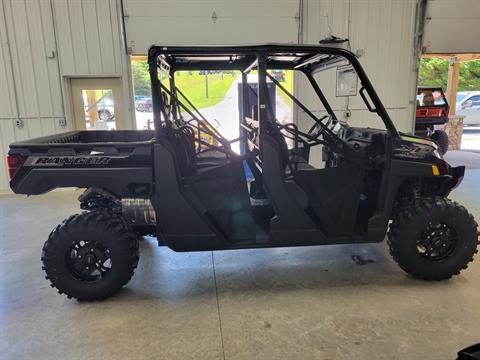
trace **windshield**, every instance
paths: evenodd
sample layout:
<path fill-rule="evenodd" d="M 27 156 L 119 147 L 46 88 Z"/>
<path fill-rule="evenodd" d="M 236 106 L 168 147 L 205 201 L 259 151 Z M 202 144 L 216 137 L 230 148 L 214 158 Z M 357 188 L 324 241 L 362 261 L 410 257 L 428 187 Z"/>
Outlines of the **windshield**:
<path fill-rule="evenodd" d="M 457 98 L 456 99 L 457 103 L 460 102 L 466 98 L 468 96 L 465 94 L 457 94 Z"/>

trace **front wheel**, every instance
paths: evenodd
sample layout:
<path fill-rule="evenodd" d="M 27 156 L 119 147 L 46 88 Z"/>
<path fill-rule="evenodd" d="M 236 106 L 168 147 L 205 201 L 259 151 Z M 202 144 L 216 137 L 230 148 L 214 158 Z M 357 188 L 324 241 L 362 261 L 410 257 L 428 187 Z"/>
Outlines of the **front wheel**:
<path fill-rule="evenodd" d="M 138 238 L 128 226 L 123 219 L 106 211 L 94 211 L 71 216 L 59 225 L 50 235 L 43 248 L 42 255 L 43 268 L 46 273 L 46 277 L 58 291 L 76 299 L 88 301 L 104 299 L 115 293 L 131 279 L 139 259 L 138 246 Z"/>
<path fill-rule="evenodd" d="M 477 252 L 478 239 L 477 230 L 477 223 L 464 207 L 448 199 L 440 197 L 431 197 L 415 200 L 411 205 L 403 206 L 394 217 L 389 229 L 388 240 L 391 255 L 403 270 L 415 277 L 427 280 L 443 280 L 458 274 L 467 267 Z"/>

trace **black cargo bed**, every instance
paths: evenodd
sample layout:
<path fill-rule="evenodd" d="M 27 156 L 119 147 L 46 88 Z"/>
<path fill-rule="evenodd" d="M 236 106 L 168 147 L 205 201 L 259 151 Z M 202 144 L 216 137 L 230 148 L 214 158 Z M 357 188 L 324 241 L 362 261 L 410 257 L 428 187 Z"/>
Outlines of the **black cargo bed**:
<path fill-rule="evenodd" d="M 44 193 L 56 188 L 65 187 L 77 187 L 82 188 L 95 187 L 107 190 L 119 197 L 148 197 L 153 188 L 152 157 L 152 150 L 154 139 L 154 132 L 150 130 L 134 131 L 136 130 L 102 131 L 75 131 L 32 139 L 11 144 L 9 154 L 23 157 L 21 165 L 15 172 L 10 184 L 14 192 L 28 195 Z"/>
<path fill-rule="evenodd" d="M 88 131 L 75 131 L 52 135 L 16 142 L 10 145 L 10 150 L 22 150 L 31 153 L 38 153 L 59 154 L 65 152 L 69 154 L 82 153 L 92 151 L 109 149 L 109 153 L 130 151 L 134 148 L 144 146 L 150 146 L 154 139 L 154 130 L 119 130 L 115 131 L 107 130 L 96 130 Z"/>
<path fill-rule="evenodd" d="M 16 142 L 10 145 L 11 148 L 19 147 L 23 147 L 26 145 L 54 145 L 75 144 L 116 143 L 136 143 L 153 141 L 154 137 L 154 130 L 116 130 L 118 131 L 104 130 L 88 131 L 74 131 L 25 140 L 25 141 Z"/>

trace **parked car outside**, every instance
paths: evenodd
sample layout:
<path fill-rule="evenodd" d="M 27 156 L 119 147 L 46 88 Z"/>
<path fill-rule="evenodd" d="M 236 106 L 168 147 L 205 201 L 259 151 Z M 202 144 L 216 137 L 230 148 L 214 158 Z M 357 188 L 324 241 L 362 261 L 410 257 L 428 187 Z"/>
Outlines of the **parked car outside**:
<path fill-rule="evenodd" d="M 98 111 L 98 120 L 103 121 L 110 122 L 115 121 L 115 116 L 114 103 L 113 99 L 106 95 L 101 98 L 92 105 L 90 106 L 88 105 L 87 94 L 83 94 L 83 99 L 85 115 L 85 119 L 88 124 L 89 120 L 89 113 L 92 109 Z"/>
<path fill-rule="evenodd" d="M 136 110 L 140 112 L 153 112 L 153 106 L 152 99 L 149 97 L 145 97 L 138 101 L 136 101 L 135 106 Z"/>
<path fill-rule="evenodd" d="M 464 125 L 475 126 L 480 126 L 480 91 L 468 91 L 464 92 L 457 92 L 456 115 L 465 115 L 464 121 Z"/>

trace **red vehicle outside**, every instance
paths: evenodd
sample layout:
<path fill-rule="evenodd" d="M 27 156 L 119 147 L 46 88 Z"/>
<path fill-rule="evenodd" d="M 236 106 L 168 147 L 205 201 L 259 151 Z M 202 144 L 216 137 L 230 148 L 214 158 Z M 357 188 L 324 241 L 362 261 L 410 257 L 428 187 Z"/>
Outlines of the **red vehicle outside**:
<path fill-rule="evenodd" d="M 416 109 L 416 114 L 415 133 L 416 135 L 430 138 L 435 141 L 441 154 L 445 154 L 448 149 L 448 135 L 442 129 L 435 129 L 439 125 L 443 125 L 448 122 L 449 106 L 442 88 L 426 87 L 419 87 L 417 92 Z"/>

